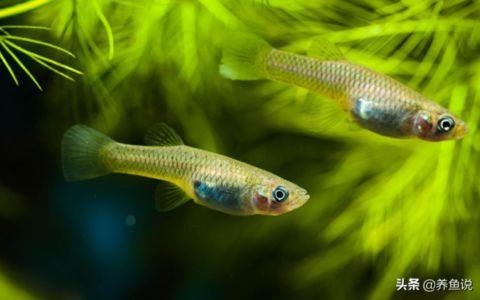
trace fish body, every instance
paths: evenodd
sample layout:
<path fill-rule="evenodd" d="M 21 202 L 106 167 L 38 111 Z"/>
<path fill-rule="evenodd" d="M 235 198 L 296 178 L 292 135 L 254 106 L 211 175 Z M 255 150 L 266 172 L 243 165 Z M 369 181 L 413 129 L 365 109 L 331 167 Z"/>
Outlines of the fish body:
<path fill-rule="evenodd" d="M 332 99 L 345 111 L 349 114 L 356 123 L 367 129 L 380 134 L 397 138 L 414 137 L 430 141 L 436 141 L 462 138 L 468 131 L 466 124 L 446 109 L 396 80 L 360 65 L 349 62 L 343 56 L 334 46 L 328 45 L 328 41 L 314 41 L 309 56 L 292 53 L 275 49 L 258 37 L 244 33 L 239 35 L 237 40 L 229 44 L 225 49 L 220 72 L 227 78 L 238 80 L 254 80 L 266 78 L 305 88 Z"/>
<path fill-rule="evenodd" d="M 162 180 L 156 192 L 157 208 L 162 211 L 173 209 L 191 199 L 198 204 L 233 215 L 278 215 L 299 207 L 305 203 L 309 197 L 306 191 L 298 186 L 269 172 L 225 156 L 184 145 L 174 131 L 164 124 L 158 124 L 147 134 L 146 141 L 153 145 L 145 146 L 130 145 L 116 142 L 99 132 L 82 125 L 76 125 L 67 131 L 62 142 L 62 156 L 64 172 L 67 180 L 81 180 L 111 173 L 119 173 L 135 175 Z"/>

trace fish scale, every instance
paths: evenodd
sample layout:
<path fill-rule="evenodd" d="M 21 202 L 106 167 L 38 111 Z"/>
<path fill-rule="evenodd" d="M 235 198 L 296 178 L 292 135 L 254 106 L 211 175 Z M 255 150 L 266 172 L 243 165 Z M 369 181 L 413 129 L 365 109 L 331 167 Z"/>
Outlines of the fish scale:
<path fill-rule="evenodd" d="M 262 180 L 273 181 L 282 181 L 285 186 L 293 185 L 270 173 L 263 170 L 224 156 L 183 145 L 171 146 L 137 146 L 113 142 L 107 144 L 101 149 L 100 159 L 111 172 L 143 176 L 171 182 L 182 188 L 188 196 L 200 204 L 234 214 L 246 214 L 253 213 L 250 202 L 239 202 L 224 198 L 225 203 L 233 207 L 217 207 L 214 199 L 199 199 L 194 188 L 195 181 L 211 187 L 231 191 L 241 190 L 251 185 L 260 184 Z M 243 210 L 239 212 L 231 208 Z"/>
<path fill-rule="evenodd" d="M 266 69 L 268 78 L 279 81 L 297 85 L 328 96 L 336 98 L 347 97 L 350 101 L 343 103 L 342 108 L 347 111 L 353 107 L 352 102 L 359 97 L 371 97 L 387 106 L 404 106 L 412 109 L 413 112 L 416 108 L 410 104 L 427 100 L 426 98 L 387 76 L 373 72 L 359 65 L 356 65 L 346 61 L 324 61 L 314 58 L 273 49 L 267 57 Z"/>

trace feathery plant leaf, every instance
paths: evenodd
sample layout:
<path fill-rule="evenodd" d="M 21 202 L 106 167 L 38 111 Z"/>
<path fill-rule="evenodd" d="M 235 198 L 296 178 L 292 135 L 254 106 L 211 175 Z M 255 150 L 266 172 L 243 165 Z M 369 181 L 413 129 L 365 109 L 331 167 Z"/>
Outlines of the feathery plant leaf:
<path fill-rule="evenodd" d="M 4 42 L 8 44 L 11 47 L 31 57 L 32 58 L 36 58 L 41 60 L 45 62 L 62 68 L 77 74 L 81 75 L 83 73 L 79 71 L 66 65 L 53 60 L 43 56 L 27 50 L 11 42 L 12 41 L 5 40 Z"/>
<path fill-rule="evenodd" d="M 112 30 L 108 21 L 104 15 L 100 7 L 97 2 L 98 1 L 93 1 L 94 5 L 95 5 L 95 9 L 99 19 L 105 29 L 108 39 L 109 53 L 109 57 L 110 61 L 113 57 L 114 53 L 114 39 Z"/>
<path fill-rule="evenodd" d="M 58 74 L 71 81 L 75 81 L 72 77 L 65 73 L 57 69 L 46 63 L 40 59 L 35 56 L 32 56 L 31 58 L 38 63 L 48 69 Z"/>
<path fill-rule="evenodd" d="M 40 30 L 44 30 L 48 31 L 52 29 L 51 28 L 43 26 L 24 25 L 23 25 L 2 25 L 1 28 L 4 29 L 27 29 Z"/>
<path fill-rule="evenodd" d="M 34 76 L 25 66 L 21 61 L 9 47 L 8 47 L 6 42 L 5 41 L 1 41 L 3 42 L 0 42 L 1 45 L 5 50 L 14 60 L 28 76 L 38 88 L 38 89 L 42 91 L 42 89 L 40 85 Z"/>
<path fill-rule="evenodd" d="M 17 42 L 43 46 L 60 52 L 72 57 L 76 57 L 71 52 L 63 48 L 53 44 L 31 38 L 18 36 L 10 34 L 6 29 L 24 29 L 45 30 L 49 30 L 51 29 L 41 26 L 10 25 L 0 26 L 0 32 L 4 34 L 0 36 L 0 45 L 5 51 L 27 75 L 40 90 L 43 89 L 35 77 L 25 64 L 21 60 L 12 50 L 13 49 L 23 54 L 44 67 L 69 80 L 74 81 L 72 77 L 63 72 L 56 69 L 52 66 L 56 66 L 68 71 L 80 75 L 84 74 L 82 72 L 74 68 L 68 66 L 53 59 L 48 58 L 44 56 L 28 50 L 18 45 Z M 16 84 L 20 85 L 14 71 L 7 59 L 0 50 L 0 58 Z"/>
<path fill-rule="evenodd" d="M 22 37 L 18 36 L 8 35 L 4 37 L 4 40 L 14 40 L 27 42 L 44 46 L 49 47 L 56 50 L 60 51 L 72 57 L 74 57 L 76 56 L 69 51 L 65 49 L 50 43 L 37 40 L 29 38 Z"/>
<path fill-rule="evenodd" d="M 0 50 L 0 58 L 10 74 L 16 85 L 18 86 L 19 84 L 18 80 L 9 63 L 6 59 L 2 52 Z"/>

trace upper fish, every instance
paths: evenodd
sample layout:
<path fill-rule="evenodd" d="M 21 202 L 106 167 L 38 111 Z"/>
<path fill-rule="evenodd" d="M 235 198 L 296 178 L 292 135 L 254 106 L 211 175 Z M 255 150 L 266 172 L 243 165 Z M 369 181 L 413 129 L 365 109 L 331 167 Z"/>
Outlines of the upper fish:
<path fill-rule="evenodd" d="M 225 77 L 236 80 L 245 80 L 270 79 L 305 88 L 333 99 L 341 108 L 349 114 L 354 121 L 362 127 L 382 135 L 398 138 L 416 137 L 428 141 L 439 141 L 463 138 L 468 131 L 467 124 L 440 105 L 428 99 L 414 90 L 392 78 L 374 71 L 366 67 L 347 61 L 336 46 L 324 39 L 314 39 L 307 55 L 301 55 L 275 49 L 258 36 L 244 32 L 234 33 L 224 49 L 220 73 Z"/>
<path fill-rule="evenodd" d="M 306 190 L 269 172 L 222 155 L 186 146 L 173 129 L 162 123 L 154 126 L 145 137 L 146 146 L 130 145 L 116 142 L 104 134 L 86 126 L 78 124 L 70 128 L 64 135 L 62 142 L 62 159 L 64 176 L 70 181 L 82 180 L 112 173 L 123 173 L 153 178 L 162 180 L 156 190 L 156 206 L 161 211 L 168 211 L 186 202 L 190 199 L 199 204 L 231 215 L 280 215 L 302 206 L 310 198 Z"/>

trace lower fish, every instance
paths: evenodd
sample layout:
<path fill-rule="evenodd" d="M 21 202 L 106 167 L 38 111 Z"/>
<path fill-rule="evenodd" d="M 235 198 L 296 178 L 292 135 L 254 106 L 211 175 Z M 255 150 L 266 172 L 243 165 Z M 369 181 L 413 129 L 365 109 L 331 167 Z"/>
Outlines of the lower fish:
<path fill-rule="evenodd" d="M 445 108 L 421 95 L 421 94 L 392 78 L 360 65 L 347 61 L 339 50 L 332 43 L 322 39 L 315 39 L 307 55 L 301 55 L 275 49 L 262 39 L 252 34 L 244 32 L 232 34 L 224 50 L 220 72 L 225 77 L 235 80 L 248 80 L 269 79 L 305 88 L 332 99 L 345 111 L 350 115 L 354 122 L 362 127 L 379 134 L 397 138 L 415 137 L 428 141 L 442 141 L 462 138 L 468 131 L 465 122 L 455 116 Z"/>
<path fill-rule="evenodd" d="M 130 145 L 116 142 L 102 133 L 83 125 L 75 125 L 65 133 L 62 142 L 62 159 L 64 175 L 68 181 L 84 180 L 112 173 L 121 173 L 148 177 L 161 180 L 156 190 L 156 208 L 161 211 L 169 211 L 192 199 L 196 203 L 218 211 L 234 215 L 280 215 L 302 206 L 310 198 L 306 190 L 269 172 L 225 156 L 186 146 L 174 130 L 162 123 L 154 126 L 145 137 L 146 146 Z"/>

